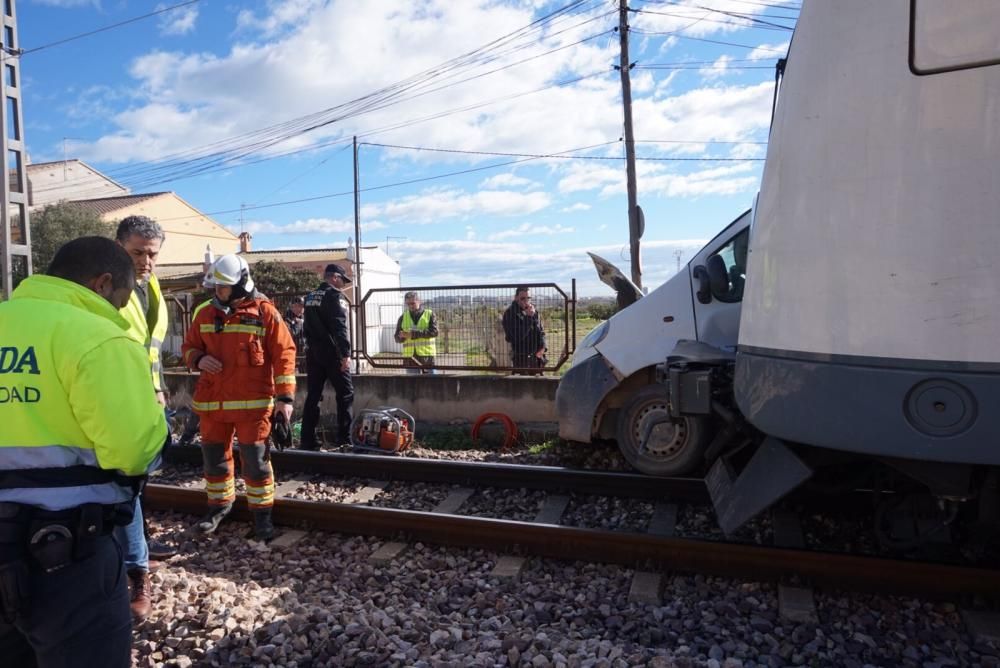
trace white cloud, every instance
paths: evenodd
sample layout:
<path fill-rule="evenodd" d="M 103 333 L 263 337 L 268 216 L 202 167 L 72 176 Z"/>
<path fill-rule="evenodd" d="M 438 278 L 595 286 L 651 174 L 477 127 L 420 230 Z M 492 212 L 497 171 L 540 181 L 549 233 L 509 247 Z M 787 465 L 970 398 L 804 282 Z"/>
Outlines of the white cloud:
<path fill-rule="evenodd" d="M 62 8 L 73 8 L 87 6 L 91 6 L 100 9 L 101 5 L 100 0 L 33 0 L 35 4 L 45 5 Z"/>
<path fill-rule="evenodd" d="M 354 221 L 348 219 L 310 218 L 303 220 L 297 220 L 290 223 L 280 224 L 269 221 L 253 221 L 244 224 L 243 229 L 253 234 L 286 234 L 293 235 L 316 234 L 332 234 L 347 233 L 354 234 Z M 362 230 L 373 230 L 382 229 L 386 227 L 383 223 L 376 221 L 371 221 L 361 224 Z M 229 225 L 231 231 L 238 232 L 239 226 Z"/>
<path fill-rule="evenodd" d="M 492 234 L 487 238 L 491 241 L 498 241 L 506 239 L 519 238 L 529 236 L 551 236 L 560 234 L 573 233 L 576 229 L 572 227 L 567 227 L 560 224 L 550 226 L 527 223 L 523 223 L 515 228 L 505 230 Z"/>
<path fill-rule="evenodd" d="M 591 205 L 583 202 L 578 202 L 563 208 L 560 210 L 567 213 L 590 210 L 592 208 Z"/>
<path fill-rule="evenodd" d="M 752 60 L 776 60 L 784 56 L 787 52 L 790 42 L 787 41 L 779 44 L 762 44 L 748 54 L 746 58 Z"/>
<path fill-rule="evenodd" d="M 699 70 L 700 75 L 707 79 L 719 78 L 731 73 L 730 67 L 733 58 L 727 54 L 723 54 L 716 59 L 710 66 L 704 67 Z"/>
<path fill-rule="evenodd" d="M 194 30 L 197 20 L 199 14 L 199 10 L 197 6 L 188 5 L 160 14 L 158 20 L 159 30 L 162 35 L 181 35 L 186 34 Z M 161 3 L 156 6 L 156 10 L 161 10 L 167 7 L 168 5 Z"/>
<path fill-rule="evenodd" d="M 547 208 L 550 204 L 550 196 L 542 192 L 523 193 L 510 191 L 483 190 L 472 194 L 456 189 L 440 189 L 385 202 L 369 204 L 362 207 L 362 219 L 375 217 L 418 224 L 436 223 L 451 218 L 528 215 Z"/>
<path fill-rule="evenodd" d="M 399 261 L 407 283 L 429 285 L 457 285 L 483 282 L 483 277 L 489 277 L 489 283 L 536 282 L 555 282 L 568 292 L 571 279 L 577 279 L 578 294 L 582 296 L 610 294 L 610 289 L 598 280 L 592 262 L 586 252 L 591 251 L 618 265 L 623 272 L 629 273 L 627 245 L 607 244 L 567 248 L 556 250 L 540 246 L 535 238 L 522 243 L 505 240 L 492 242 L 460 239 L 441 239 L 430 241 L 405 241 L 393 243 L 393 254 Z M 645 272 L 643 276 L 644 284 L 655 288 L 676 271 L 675 250 L 681 250 L 686 261 L 706 243 L 704 239 L 644 240 L 641 247 Z"/>
<path fill-rule="evenodd" d="M 640 192 L 644 195 L 656 195 L 672 197 L 695 197 L 707 195 L 728 195 L 752 191 L 758 183 L 758 177 L 753 172 L 755 163 L 747 162 L 732 163 L 721 167 L 700 167 L 686 172 L 670 171 L 673 167 L 670 163 L 653 163 L 645 162 L 637 164 L 637 181 Z M 560 192 L 566 193 L 588 191 L 597 191 L 603 198 L 625 193 L 625 169 L 586 164 L 571 166 L 568 174 L 560 180 L 558 185 Z"/>
<path fill-rule="evenodd" d="M 353 100 L 432 68 L 532 22 L 534 15 L 528 5 L 491 0 L 463 2 L 390 0 L 363 4 L 301 0 L 287 3 L 270 2 L 263 13 L 239 13 L 236 41 L 226 54 L 152 51 L 134 60 L 129 67 L 134 89 L 143 99 L 126 112 L 110 118 L 116 130 L 80 152 L 83 159 L 119 162 L 149 159 L 237 136 Z M 502 97 L 502 102 L 402 128 L 385 137 L 393 143 L 515 152 L 559 151 L 605 141 L 619 132 L 618 81 L 606 68 L 616 48 L 609 40 L 595 40 L 504 70 L 502 65 L 576 41 L 593 32 L 593 25 L 573 29 L 481 67 L 443 75 L 409 93 L 406 102 L 337 122 L 274 148 L 282 151 L 329 137 L 350 136 Z M 540 89 L 575 76 L 597 73 L 602 76 L 510 100 L 512 94 Z M 420 154 L 421 161 L 459 160 L 451 154 Z M 458 84 L 459 79 L 500 68 L 499 72 Z M 439 92 L 427 92 L 437 86 L 449 86 Z"/>
<path fill-rule="evenodd" d="M 535 181 L 510 173 L 506 173 L 493 176 L 483 180 L 478 186 L 482 189 L 512 188 L 523 186 L 528 186 L 537 185 Z"/>

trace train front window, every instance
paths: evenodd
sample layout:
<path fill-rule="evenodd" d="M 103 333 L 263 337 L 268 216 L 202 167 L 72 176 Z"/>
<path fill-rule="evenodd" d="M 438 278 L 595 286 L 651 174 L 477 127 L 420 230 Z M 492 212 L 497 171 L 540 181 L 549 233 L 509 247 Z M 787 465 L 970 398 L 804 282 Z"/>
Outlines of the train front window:
<path fill-rule="evenodd" d="M 992 0 L 911 0 L 910 31 L 910 69 L 917 74 L 931 74 L 979 67 L 1000 65 L 1000 2 Z"/>

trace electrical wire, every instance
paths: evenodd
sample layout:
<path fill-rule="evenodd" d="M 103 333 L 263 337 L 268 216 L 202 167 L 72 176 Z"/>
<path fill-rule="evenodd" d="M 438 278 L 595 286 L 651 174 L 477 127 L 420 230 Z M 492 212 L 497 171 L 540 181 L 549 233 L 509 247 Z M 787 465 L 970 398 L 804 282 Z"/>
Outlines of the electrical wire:
<path fill-rule="evenodd" d="M 373 186 L 359 188 L 358 193 L 370 192 L 420 183 L 489 170 L 537 160 L 558 158 L 581 159 L 595 159 L 621 161 L 625 158 L 610 156 L 605 157 L 589 156 L 571 156 L 566 154 L 591 150 L 619 143 L 622 140 L 614 140 L 553 153 L 541 154 L 527 154 L 479 152 L 371 143 L 367 142 L 358 145 L 426 151 L 448 152 L 500 156 L 522 156 L 513 160 L 423 177 Z M 354 190 L 345 191 L 283 201 L 209 212 L 199 215 L 203 216 L 220 216 L 244 211 L 271 208 L 353 195 Z M 637 157 L 636 160 L 661 162 L 661 161 L 684 162 L 762 162 L 764 158 L 673 158 Z M 162 222 L 194 218 L 199 216 L 194 215 L 158 219 Z"/>
<path fill-rule="evenodd" d="M 751 14 L 746 16 L 739 16 L 740 21 L 732 21 L 721 19 L 702 19 L 708 22 L 731 25 L 735 25 L 743 27 L 748 27 L 745 21 L 755 24 L 758 29 L 765 30 L 773 30 L 792 31 L 793 27 L 774 23 L 753 18 Z M 631 9 L 630 7 L 629 11 L 637 14 L 642 14 L 657 15 L 685 19 L 689 19 L 693 17 L 678 14 L 644 9 Z M 730 13 L 698 6 L 690 6 L 693 8 L 704 9 L 710 11 L 732 16 Z"/>
<path fill-rule="evenodd" d="M 663 31 L 649 31 L 635 28 L 631 28 L 630 32 L 647 35 L 655 35 L 672 36 L 684 39 L 734 47 L 755 50 L 768 51 L 781 54 L 787 53 L 782 50 L 767 47 L 750 45 L 712 39 L 695 37 L 681 34 L 679 32 Z"/>
<path fill-rule="evenodd" d="M 24 56 L 80 39 L 111 30 L 155 16 L 175 10 L 187 6 L 195 4 L 201 0 L 187 0 L 178 4 L 156 10 L 143 15 L 65 38 L 36 47 L 19 51 L 16 55 Z"/>
<path fill-rule="evenodd" d="M 230 139 L 208 144 L 209 151 L 194 149 L 174 155 L 175 160 L 161 160 L 146 165 L 134 166 L 108 172 L 109 177 L 130 183 L 136 188 L 198 175 L 239 162 L 251 154 L 264 151 L 276 145 L 328 125 L 360 114 L 380 110 L 424 94 L 441 90 L 448 86 L 443 86 L 407 96 L 392 97 L 379 92 L 392 90 L 398 83 L 373 93 L 329 109 L 237 137 L 243 143 L 235 143 Z M 495 40 L 489 44 L 509 44 L 512 37 L 539 30 L 559 18 L 564 18 L 567 10 L 587 5 L 583 0 L 576 0 L 534 21 L 526 27 Z M 434 75 L 427 78 L 411 77 L 414 83 L 408 87 L 410 91 L 439 77 L 440 71 L 454 69 L 453 65 L 470 55 L 466 54 L 435 69 L 424 71 Z M 492 71 L 502 70 L 606 34 L 606 31 L 579 41 Z M 606 13 L 577 24 L 569 29 L 588 23 L 603 17 Z M 449 85 L 455 85 L 487 74 L 480 74 Z M 482 54 L 487 47 L 480 47 L 469 54 Z M 344 113 L 331 116 L 329 112 L 346 109 Z"/>

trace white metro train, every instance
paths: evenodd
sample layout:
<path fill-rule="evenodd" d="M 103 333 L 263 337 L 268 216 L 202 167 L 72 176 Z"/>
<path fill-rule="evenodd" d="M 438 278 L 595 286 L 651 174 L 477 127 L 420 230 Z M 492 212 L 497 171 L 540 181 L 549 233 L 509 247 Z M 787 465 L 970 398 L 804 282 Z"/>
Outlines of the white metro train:
<path fill-rule="evenodd" d="M 640 471 L 673 476 L 705 469 L 721 527 L 730 532 L 815 475 L 879 472 L 881 483 L 913 493 L 893 495 L 882 510 L 886 539 L 903 544 L 939 537 L 960 514 L 995 524 L 1000 520 L 1000 219 L 1000 5 L 993 0 L 805 0 L 780 80 L 760 193 L 753 207 L 706 245 L 681 273 L 592 332 L 580 346 L 556 394 L 561 436 L 575 441 L 614 436 L 627 459 Z"/>

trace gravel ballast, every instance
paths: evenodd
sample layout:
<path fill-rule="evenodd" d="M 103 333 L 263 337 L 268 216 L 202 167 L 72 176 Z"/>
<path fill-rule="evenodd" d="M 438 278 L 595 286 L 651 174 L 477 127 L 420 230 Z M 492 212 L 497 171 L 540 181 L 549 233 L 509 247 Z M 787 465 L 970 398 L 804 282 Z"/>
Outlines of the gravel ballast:
<path fill-rule="evenodd" d="M 972 644 L 953 605 L 902 598 L 816 593 L 819 624 L 793 624 L 779 618 L 775 586 L 684 574 L 666 578 L 662 606 L 628 602 L 632 570 L 608 565 L 533 559 L 516 582 L 490 575 L 501 554 L 479 550 L 444 548 L 415 544 L 394 561 L 379 566 L 370 559 L 383 540 L 312 532 L 290 547 L 265 546 L 245 539 L 246 524 L 230 521 L 215 536 L 180 539 L 181 552 L 154 574 L 154 613 L 135 632 L 134 656 L 139 666 L 418 666 L 422 667 L 507 666 L 553 667 L 704 666 L 715 668 L 797 665 L 820 666 L 908 666 L 917 667 L 1000 665 L 994 646 Z M 197 518 L 177 514 L 150 513 L 155 536 L 177 536 Z"/>

